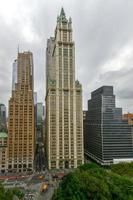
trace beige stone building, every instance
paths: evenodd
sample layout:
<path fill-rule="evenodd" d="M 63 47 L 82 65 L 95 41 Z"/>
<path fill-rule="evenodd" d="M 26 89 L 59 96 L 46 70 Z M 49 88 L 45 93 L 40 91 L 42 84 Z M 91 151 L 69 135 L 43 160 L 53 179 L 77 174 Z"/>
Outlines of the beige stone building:
<path fill-rule="evenodd" d="M 124 114 L 123 117 L 124 120 L 128 120 L 128 124 L 133 125 L 133 113 L 126 113 L 128 114 Z"/>
<path fill-rule="evenodd" d="M 0 173 L 4 173 L 7 172 L 7 166 L 8 168 L 7 163 L 7 137 L 8 139 L 7 133 L 3 132 L 0 132 Z"/>
<path fill-rule="evenodd" d="M 63 8 L 60 14 L 57 19 L 57 25 L 55 31 L 55 37 L 51 37 L 47 42 L 46 57 L 46 139 L 48 168 L 75 168 L 80 165 L 84 163 L 83 142 L 83 123 L 82 100 L 82 87 L 79 81 L 75 81 L 75 45 L 72 36 L 72 23 L 71 18 L 67 19 L 65 15 Z"/>
<path fill-rule="evenodd" d="M 34 124 L 34 102 L 33 93 L 34 89 L 33 86 L 33 57 L 31 52 L 25 52 L 21 53 L 18 53 L 17 64 L 17 69 L 14 75 L 15 76 L 16 76 L 14 84 L 15 84 L 12 91 L 12 95 L 9 101 L 9 117 L 8 138 L 8 170 L 12 172 L 20 172 L 29 171 L 33 170 L 34 158 L 34 146 L 35 148 L 34 141 L 34 134 L 35 136 L 34 129 L 35 131 Z"/>

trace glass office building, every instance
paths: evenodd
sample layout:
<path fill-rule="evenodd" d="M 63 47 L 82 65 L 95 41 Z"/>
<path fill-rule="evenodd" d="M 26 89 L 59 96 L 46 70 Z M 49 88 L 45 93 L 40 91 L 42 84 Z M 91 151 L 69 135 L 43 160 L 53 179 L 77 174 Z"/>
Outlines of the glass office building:
<path fill-rule="evenodd" d="M 84 124 L 84 129 L 85 153 L 90 157 L 103 165 L 113 163 L 115 159 L 125 159 L 125 161 L 128 159 L 132 159 L 133 157 L 133 135 L 132 126 L 128 124 L 128 120 L 122 120 L 122 109 L 120 108 L 116 108 L 115 103 L 115 96 L 113 93 L 113 87 L 111 86 L 104 86 L 100 88 L 91 93 L 91 98 L 88 102 L 88 111 L 84 112 L 85 113 Z"/>

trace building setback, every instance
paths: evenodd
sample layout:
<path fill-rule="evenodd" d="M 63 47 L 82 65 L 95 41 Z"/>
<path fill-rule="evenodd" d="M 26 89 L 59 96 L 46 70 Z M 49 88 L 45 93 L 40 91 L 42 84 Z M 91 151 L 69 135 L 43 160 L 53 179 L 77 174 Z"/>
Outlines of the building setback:
<path fill-rule="evenodd" d="M 17 78 L 17 82 L 15 82 L 15 89 L 13 86 L 12 95 L 9 101 L 9 119 L 8 140 L 8 170 L 11 172 L 18 172 L 29 171 L 33 170 L 34 154 L 34 145 L 35 147 L 34 140 L 34 101 L 33 90 L 34 92 L 33 84 L 34 86 L 33 79 L 33 57 L 31 52 L 25 52 L 21 53 L 18 53 L 18 57 L 16 62 L 17 64 Z"/>
<path fill-rule="evenodd" d="M 88 111 L 84 112 L 84 122 L 85 154 L 102 164 L 108 164 L 112 163 L 116 160 L 124 159 L 125 161 L 133 158 L 133 135 L 132 126 L 128 124 L 128 120 L 122 120 L 122 109 L 120 108 L 116 108 L 115 103 L 115 96 L 113 93 L 113 87 L 111 86 L 104 86 L 100 88 L 91 93 L 91 98 L 88 102 Z"/>
<path fill-rule="evenodd" d="M 67 19 L 64 12 L 63 7 L 60 14 L 57 19 L 57 25 L 55 31 L 55 37 L 51 37 L 47 42 L 46 57 L 46 136 L 47 154 L 48 168 L 75 168 L 80 165 L 84 163 L 83 142 L 83 125 L 82 102 L 82 87 L 79 81 L 75 81 L 75 45 L 72 38 L 72 23 L 71 18 Z"/>

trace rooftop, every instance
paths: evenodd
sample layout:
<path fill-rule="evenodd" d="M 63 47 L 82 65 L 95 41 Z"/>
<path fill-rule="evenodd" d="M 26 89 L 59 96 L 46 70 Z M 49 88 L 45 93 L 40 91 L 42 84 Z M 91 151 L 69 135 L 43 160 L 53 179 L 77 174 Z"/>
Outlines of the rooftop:
<path fill-rule="evenodd" d="M 97 89 L 91 93 L 91 97 L 94 97 L 98 95 L 110 96 L 111 95 L 112 97 L 113 93 L 113 86 L 103 86 Z"/>

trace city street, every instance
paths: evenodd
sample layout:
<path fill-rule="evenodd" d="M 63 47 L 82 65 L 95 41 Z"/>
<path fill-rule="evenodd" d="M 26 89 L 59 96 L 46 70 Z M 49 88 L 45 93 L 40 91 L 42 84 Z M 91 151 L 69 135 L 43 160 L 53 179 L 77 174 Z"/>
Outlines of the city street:
<path fill-rule="evenodd" d="M 49 172 L 47 169 L 45 172 L 41 173 L 35 173 L 31 175 L 16 175 L 0 176 L 0 180 L 2 184 L 3 184 L 5 188 L 12 188 L 16 187 L 20 188 L 21 191 L 25 193 L 24 200 L 45 200 L 43 199 L 49 200 L 51 199 L 54 193 L 54 191 L 58 186 L 60 180 L 62 176 L 64 176 L 65 173 L 60 171 L 56 171 L 56 170 Z M 45 185 L 47 186 L 46 190 L 42 190 L 43 185 Z M 54 178 L 57 177 L 57 173 L 58 174 L 58 178 Z"/>

